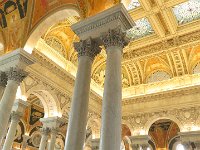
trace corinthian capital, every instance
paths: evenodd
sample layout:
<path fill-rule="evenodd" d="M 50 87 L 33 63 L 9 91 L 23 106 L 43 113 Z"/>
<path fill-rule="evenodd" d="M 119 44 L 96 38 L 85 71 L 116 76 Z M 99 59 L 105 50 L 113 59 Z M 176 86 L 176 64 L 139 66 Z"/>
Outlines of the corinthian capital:
<path fill-rule="evenodd" d="M 12 112 L 11 115 L 11 120 L 14 122 L 19 122 L 21 118 L 23 115 L 22 113 L 18 112 Z"/>
<path fill-rule="evenodd" d="M 82 40 L 79 42 L 74 43 L 75 50 L 78 52 L 78 57 L 84 56 L 88 56 L 93 60 L 96 55 L 100 53 L 101 49 L 99 46 L 99 45 L 94 39 L 88 38 L 90 39 Z"/>
<path fill-rule="evenodd" d="M 25 77 L 27 77 L 28 73 L 21 69 L 17 67 L 11 67 L 9 71 L 7 72 L 8 80 L 13 80 L 18 82 L 18 83 L 22 82 Z"/>
<path fill-rule="evenodd" d="M 5 87 L 7 83 L 7 77 L 5 72 L 0 71 L 0 86 Z"/>
<path fill-rule="evenodd" d="M 101 37 L 101 39 L 106 49 L 107 48 L 112 46 L 116 46 L 124 48 L 126 46 L 127 46 L 130 40 L 130 39 L 126 37 L 126 33 L 122 31 L 123 30 L 119 27 L 116 28 L 112 30 L 110 30 L 106 33 L 103 33 Z"/>

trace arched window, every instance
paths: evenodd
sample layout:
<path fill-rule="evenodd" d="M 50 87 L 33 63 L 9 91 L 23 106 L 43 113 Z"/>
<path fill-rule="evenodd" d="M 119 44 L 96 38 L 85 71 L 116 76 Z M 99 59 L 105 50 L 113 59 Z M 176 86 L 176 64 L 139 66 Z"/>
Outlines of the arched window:
<path fill-rule="evenodd" d="M 147 81 L 147 83 L 150 83 L 157 82 L 170 79 L 170 75 L 167 73 L 163 71 L 156 71 L 158 72 L 153 72 L 155 73 L 151 74 Z"/>
<path fill-rule="evenodd" d="M 178 144 L 176 147 L 176 150 L 185 150 L 183 145 L 182 144 Z"/>

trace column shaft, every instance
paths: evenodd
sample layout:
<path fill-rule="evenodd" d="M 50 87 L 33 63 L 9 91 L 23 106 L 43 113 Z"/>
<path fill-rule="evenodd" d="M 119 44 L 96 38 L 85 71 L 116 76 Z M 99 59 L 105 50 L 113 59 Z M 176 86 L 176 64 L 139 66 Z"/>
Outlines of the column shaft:
<path fill-rule="evenodd" d="M 11 112 L 12 108 L 16 95 L 17 89 L 19 84 L 15 81 L 11 80 L 9 80 L 4 92 L 3 96 L 0 103 L 0 141 L 1 141 L 4 135 L 4 131 L 6 131 L 7 130 L 7 126 Z"/>
<path fill-rule="evenodd" d="M 121 102 L 122 98 L 121 67 L 121 54 L 122 48 L 114 46 L 107 48 L 106 74 L 105 72 L 105 76 L 104 91 L 103 99 L 102 126 L 101 131 L 100 150 L 120 150 L 121 140 Z"/>
<path fill-rule="evenodd" d="M 47 131 L 43 131 L 42 136 L 40 143 L 39 150 L 45 150 L 47 144 L 48 136 L 48 132 Z"/>
<path fill-rule="evenodd" d="M 65 150 L 82 150 L 83 148 L 85 138 L 87 119 L 88 111 L 89 91 L 90 89 L 91 73 L 92 60 L 87 56 L 81 56 L 79 59 L 78 70 L 76 78 L 75 85 L 72 102 L 69 121 L 67 134 L 66 141 L 66 145 Z"/>
<path fill-rule="evenodd" d="M 74 44 L 75 48 L 78 52 L 79 60 L 78 65 L 78 69 L 76 77 L 75 85 L 74 90 L 72 101 L 70 114 L 67 133 L 66 137 L 65 150 L 82 150 L 84 146 L 85 137 L 86 133 L 86 128 L 88 112 L 89 94 L 90 90 L 91 74 L 91 69 L 94 57 L 99 53 L 101 49 L 99 47 L 98 43 L 94 40 L 90 38 L 88 39 Z"/>
<path fill-rule="evenodd" d="M 55 131 L 53 131 L 51 135 L 51 139 L 49 145 L 49 149 L 47 150 L 54 150 L 56 142 L 56 136 L 57 132 Z"/>
<path fill-rule="evenodd" d="M 12 116 L 12 118 L 9 130 L 8 129 L 8 134 L 7 134 L 5 142 L 2 150 L 9 150 L 13 147 L 12 146 L 15 136 L 16 132 L 18 123 L 19 123 L 20 119 L 21 116 L 17 114 L 14 114 L 14 116 Z"/>

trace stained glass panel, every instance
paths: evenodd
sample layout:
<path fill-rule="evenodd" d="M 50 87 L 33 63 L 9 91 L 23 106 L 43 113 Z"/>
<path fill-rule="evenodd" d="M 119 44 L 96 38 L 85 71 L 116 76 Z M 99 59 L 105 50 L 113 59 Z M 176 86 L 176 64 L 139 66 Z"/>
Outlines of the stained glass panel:
<path fill-rule="evenodd" d="M 140 6 L 140 4 L 138 0 L 131 0 L 130 4 L 129 4 L 127 9 L 129 10 L 134 9 Z"/>
<path fill-rule="evenodd" d="M 147 18 L 141 18 L 143 19 L 136 20 L 135 23 L 136 25 L 131 29 L 127 31 L 127 36 L 132 39 L 138 39 L 140 38 L 151 34 L 155 32 L 154 31 L 151 26 Z"/>
<path fill-rule="evenodd" d="M 194 20 L 200 19 L 200 0 L 190 0 L 188 1 L 173 7 L 173 11 L 177 19 L 179 25 L 184 24 L 190 22 Z"/>

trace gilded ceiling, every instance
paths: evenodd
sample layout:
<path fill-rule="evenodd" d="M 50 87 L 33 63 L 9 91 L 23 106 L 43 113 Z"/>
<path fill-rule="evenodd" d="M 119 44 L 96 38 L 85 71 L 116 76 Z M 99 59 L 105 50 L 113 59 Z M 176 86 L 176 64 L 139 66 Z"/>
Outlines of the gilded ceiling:
<path fill-rule="evenodd" d="M 130 44 L 124 49 L 122 69 L 123 94 L 128 88 L 129 92 L 134 86 L 152 84 L 165 81 L 186 75 L 189 75 L 200 72 L 199 66 L 200 54 L 200 0 L 121 0 L 129 12 L 129 13 L 136 24 L 133 28 L 127 31 L 127 35 L 131 40 Z M 78 41 L 78 37 L 73 32 L 70 27 L 73 24 L 85 18 L 96 14 L 118 3 L 118 0 L 104 0 L 100 2 L 99 0 L 63 0 L 59 1 L 55 0 L 48 1 L 48 0 L 29 1 L 9 0 L 9 1 L 0 1 L 0 23 L 1 27 L 0 36 L 0 48 L 5 47 L 5 52 L 7 52 L 23 46 L 26 41 L 24 37 L 28 36 L 31 31 L 40 21 L 46 15 L 57 7 L 61 7 L 67 4 L 77 6 L 80 16 L 71 16 L 55 24 L 45 31 L 40 31 L 44 33 L 38 42 L 35 50 L 42 52 L 46 50 L 47 56 L 73 75 L 75 75 L 77 63 L 77 54 L 73 47 L 73 42 Z M 106 55 L 105 50 L 103 50 L 94 61 L 92 71 L 92 82 L 98 89 L 102 90 L 104 81 Z M 29 20 L 27 16 L 32 19 Z"/>
<path fill-rule="evenodd" d="M 172 0 L 167 1 L 161 0 L 122 0 L 136 24 L 136 26 L 129 30 L 127 34 L 131 39 L 131 43 L 124 50 L 124 55 L 122 65 L 122 80 L 124 89 L 138 85 L 152 83 L 190 74 L 200 71 L 196 66 L 200 59 L 200 43 L 198 42 L 199 38 L 193 38 L 191 42 L 186 38 L 190 39 L 194 33 L 194 26 L 200 23 L 198 19 L 200 15 L 200 0 Z M 78 17 L 71 17 L 51 27 L 44 35 L 41 40 L 56 51 L 65 58 L 76 66 L 77 64 L 77 55 L 73 47 L 73 42 L 78 40 L 77 36 L 72 31 L 70 26 L 81 19 Z M 94 61 L 92 72 L 92 78 L 99 86 L 103 88 L 105 73 L 105 67 L 106 55 L 104 49 Z M 101 5 L 94 1 L 91 3 L 95 5 Z M 197 42 L 194 44 L 195 39 Z"/>

